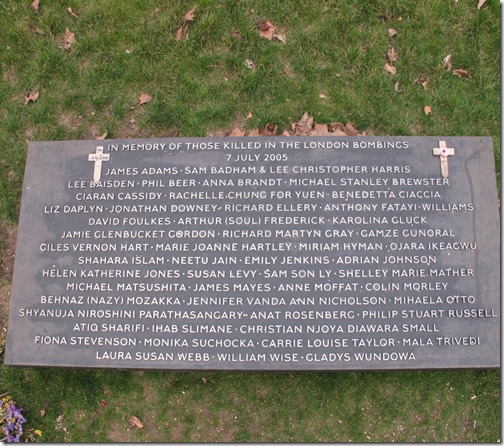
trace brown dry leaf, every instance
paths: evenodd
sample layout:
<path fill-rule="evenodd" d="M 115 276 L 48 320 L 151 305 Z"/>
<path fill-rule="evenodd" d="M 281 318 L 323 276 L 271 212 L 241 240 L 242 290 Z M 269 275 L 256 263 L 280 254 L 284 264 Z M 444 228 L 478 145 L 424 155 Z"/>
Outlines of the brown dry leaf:
<path fill-rule="evenodd" d="M 206 384 L 207 380 L 205 377 L 202 377 L 202 383 L 205 384 Z"/>
<path fill-rule="evenodd" d="M 293 124 L 293 129 L 295 133 L 296 136 L 306 136 L 310 134 L 312 130 L 313 124 L 313 117 L 312 117 L 306 112 L 305 112 L 302 117 L 297 123 Z"/>
<path fill-rule="evenodd" d="M 452 73 L 461 79 L 472 80 L 472 77 L 468 71 L 464 69 L 454 69 Z"/>
<path fill-rule="evenodd" d="M 31 4 L 32 9 L 37 12 L 39 12 L 39 0 L 33 0 L 33 2 Z"/>
<path fill-rule="evenodd" d="M 432 107 L 428 105 L 424 106 L 424 112 L 426 116 L 430 114 L 432 111 Z"/>
<path fill-rule="evenodd" d="M 311 135 L 316 136 L 331 136 L 334 134 L 330 132 L 329 132 L 326 124 L 318 124 L 316 123 L 312 132 L 311 131 Z"/>
<path fill-rule="evenodd" d="M 388 49 L 386 57 L 388 61 L 392 63 L 398 60 L 398 55 L 396 51 L 393 47 L 394 46 L 389 46 Z"/>
<path fill-rule="evenodd" d="M 47 408 L 45 404 L 41 410 L 40 408 L 40 417 L 43 418 L 44 418 L 47 412 Z"/>
<path fill-rule="evenodd" d="M 64 420 L 64 415 L 62 414 L 58 416 L 56 420 L 57 423 L 62 423 Z"/>
<path fill-rule="evenodd" d="M 96 138 L 96 140 L 105 140 L 106 136 L 107 136 L 107 132 L 103 133 L 102 135 L 98 135 Z"/>
<path fill-rule="evenodd" d="M 451 54 L 448 54 L 443 60 L 443 66 L 448 70 L 446 71 L 450 71 L 452 68 L 451 58 Z"/>
<path fill-rule="evenodd" d="M 148 103 L 152 100 L 152 97 L 146 93 L 141 93 L 141 94 L 139 97 L 139 101 L 140 105 L 142 105 Z"/>
<path fill-rule="evenodd" d="M 283 73 L 288 77 L 292 77 L 293 75 L 289 68 L 288 67 L 284 67 L 283 69 Z"/>
<path fill-rule="evenodd" d="M 359 134 L 359 133 L 352 122 L 351 121 L 347 121 L 347 124 L 346 124 L 344 129 L 345 133 L 349 136 L 358 136 Z"/>
<path fill-rule="evenodd" d="M 234 29 L 230 32 L 230 35 L 238 40 L 241 40 L 242 38 L 241 34 L 238 30 Z"/>
<path fill-rule="evenodd" d="M 231 131 L 226 132 L 224 136 L 231 137 L 241 137 L 245 136 L 245 132 L 238 127 L 234 127 Z"/>
<path fill-rule="evenodd" d="M 398 33 L 396 29 L 390 28 L 388 30 L 388 34 L 390 38 L 391 38 L 395 37 Z"/>
<path fill-rule="evenodd" d="M 400 86 L 399 82 L 396 82 L 394 86 L 394 91 L 399 92 L 400 90 Z"/>
<path fill-rule="evenodd" d="M 384 70 L 391 75 L 395 75 L 397 72 L 397 71 L 396 67 L 393 66 L 388 63 L 387 62 L 384 66 Z"/>
<path fill-rule="evenodd" d="M 137 429 L 142 429 L 144 425 L 143 424 L 140 420 L 140 419 L 135 416 L 131 416 L 129 420 Z"/>
<path fill-rule="evenodd" d="M 29 102 L 33 102 L 37 101 L 39 96 L 39 92 L 31 91 L 29 93 L 24 96 L 24 103 L 25 105 L 29 103 Z"/>
<path fill-rule="evenodd" d="M 71 32 L 68 28 L 66 28 L 64 38 L 64 47 L 66 50 L 70 50 L 72 46 L 76 41 L 75 38 L 75 34 Z"/>
<path fill-rule="evenodd" d="M 344 133 L 343 128 L 344 130 L 344 125 L 340 122 L 331 122 L 330 124 L 330 128 L 333 133 L 339 131 Z"/>
<path fill-rule="evenodd" d="M 177 41 L 183 40 L 187 40 L 188 38 L 188 25 L 184 23 L 184 25 L 177 30 L 175 36 Z"/>
<path fill-rule="evenodd" d="M 477 7 L 478 11 L 486 2 L 486 0 L 479 0 Z"/>
<path fill-rule="evenodd" d="M 262 134 L 262 136 L 276 136 L 277 134 L 277 125 L 274 125 L 270 123 L 265 127 L 265 129 Z"/>
<path fill-rule="evenodd" d="M 248 136 L 261 136 L 259 130 L 260 129 L 255 128 L 253 129 L 252 129 L 248 132 Z"/>
<path fill-rule="evenodd" d="M 278 33 L 273 35 L 274 39 L 280 41 L 280 42 L 285 43 L 286 41 L 286 35 L 282 33 Z"/>
<path fill-rule="evenodd" d="M 286 130 L 285 130 L 282 132 L 282 136 L 291 136 L 290 133 Z"/>
<path fill-rule="evenodd" d="M 249 111 L 246 116 L 246 119 L 251 119 L 253 116 L 252 112 L 250 111 Z"/>
<path fill-rule="evenodd" d="M 195 16 L 196 6 L 195 6 L 185 14 L 184 18 L 184 22 L 191 21 L 193 21 Z"/>
<path fill-rule="evenodd" d="M 323 94 L 319 94 L 319 98 L 322 99 L 327 99 L 327 96 Z"/>
<path fill-rule="evenodd" d="M 74 13 L 71 7 L 68 7 L 67 10 L 68 13 L 75 18 L 79 19 L 77 18 L 79 18 L 77 14 Z"/>
<path fill-rule="evenodd" d="M 268 22 L 261 21 L 256 23 L 256 27 L 259 29 L 259 33 L 261 37 L 271 41 L 273 38 L 276 27 L 268 21 Z"/>

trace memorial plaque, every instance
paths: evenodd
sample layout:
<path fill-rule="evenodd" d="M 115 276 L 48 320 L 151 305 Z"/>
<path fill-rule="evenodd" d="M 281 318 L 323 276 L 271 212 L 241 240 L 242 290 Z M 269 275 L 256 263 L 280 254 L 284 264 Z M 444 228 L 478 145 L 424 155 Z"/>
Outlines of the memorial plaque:
<path fill-rule="evenodd" d="M 51 366 L 97 368 L 253 370 L 330 370 L 487 368 L 500 367 L 500 234 L 494 158 L 490 137 L 341 137 L 279 138 L 191 138 L 91 141 L 35 142 L 29 144 L 25 176 L 9 319 L 6 364 L 21 366 Z"/>

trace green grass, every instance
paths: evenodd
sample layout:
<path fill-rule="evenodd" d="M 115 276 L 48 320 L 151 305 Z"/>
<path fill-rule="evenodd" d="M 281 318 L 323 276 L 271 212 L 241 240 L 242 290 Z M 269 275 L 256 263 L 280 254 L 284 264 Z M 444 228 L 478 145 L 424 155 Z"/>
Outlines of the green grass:
<path fill-rule="evenodd" d="M 107 131 L 107 137 L 202 136 L 237 126 L 262 129 L 271 122 L 284 131 L 306 111 L 320 123 L 351 120 L 358 129 L 380 135 L 484 135 L 493 137 L 498 175 L 500 171 L 500 56 L 499 3 L 489 0 L 479 12 L 474 0 L 445 1 L 377 0 L 342 1 L 204 0 L 169 2 L 158 0 L 64 0 L 40 0 L 40 12 L 33 11 L 28 0 L 0 0 L 0 218 L 12 224 L 17 222 L 27 140 L 93 139 Z M 0 393 L 9 392 L 25 410 L 28 428 L 44 430 L 43 441 L 315 441 L 417 441 L 422 442 L 447 441 L 496 442 L 500 437 L 500 380 L 499 371 L 443 371 L 371 373 L 182 373 L 16 369 L 0 366 Z M 267 41 L 259 36 L 254 23 L 267 19 L 288 37 L 285 43 Z M 187 41 L 175 41 L 175 34 L 189 8 L 198 6 Z M 399 55 L 395 77 L 383 71 L 388 45 L 393 45 Z M 453 67 L 469 70 L 473 80 L 459 79 L 441 66 L 445 55 L 451 54 Z M 75 34 L 76 42 L 68 52 L 61 48 L 66 27 Z M 23 97 L 31 89 L 41 93 L 37 102 L 23 105 Z M 144 421 L 144 428 L 136 431 L 128 421 L 132 414 Z M 154 98 L 148 105 L 138 106 L 138 96 L 144 91 Z M 65 414 L 64 430 L 55 428 L 58 415 Z M 421 75 L 429 80 L 427 91 L 415 81 Z M 255 72 L 245 68 L 245 59 L 254 61 Z M 39 413 L 46 400 L 49 408 L 43 419 Z M 65 11 L 69 6 L 80 16 L 77 20 Z M 387 28 L 395 28 L 399 35 L 390 39 Z M 423 106 L 432 105 L 432 114 L 424 116 Z M 240 39 L 230 34 L 237 29 Z"/>

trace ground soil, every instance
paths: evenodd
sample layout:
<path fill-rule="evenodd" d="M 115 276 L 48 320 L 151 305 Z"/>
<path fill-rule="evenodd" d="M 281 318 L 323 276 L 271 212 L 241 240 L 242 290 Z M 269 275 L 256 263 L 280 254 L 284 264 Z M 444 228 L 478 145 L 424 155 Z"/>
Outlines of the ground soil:
<path fill-rule="evenodd" d="M 13 226 L 7 225 L 2 222 L 0 225 L 0 350 L 3 350 L 5 344 L 9 309 L 10 294 L 14 262 L 17 233 L 17 226 Z"/>

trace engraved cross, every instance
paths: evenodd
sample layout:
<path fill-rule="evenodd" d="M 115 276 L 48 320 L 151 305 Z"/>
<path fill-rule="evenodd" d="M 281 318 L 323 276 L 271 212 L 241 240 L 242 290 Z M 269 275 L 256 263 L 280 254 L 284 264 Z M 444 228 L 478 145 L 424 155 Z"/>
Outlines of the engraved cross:
<path fill-rule="evenodd" d="M 454 155 L 454 148 L 448 148 L 445 141 L 439 141 L 439 148 L 433 148 L 433 155 L 441 156 L 440 157 L 441 171 L 443 178 L 447 178 L 449 173 L 448 168 L 448 156 Z"/>
<path fill-rule="evenodd" d="M 94 161 L 94 174 L 93 179 L 95 183 L 99 182 L 101 177 L 102 161 L 109 161 L 110 157 L 110 154 L 103 154 L 103 146 L 97 146 L 96 153 L 89 154 L 88 161 Z"/>

